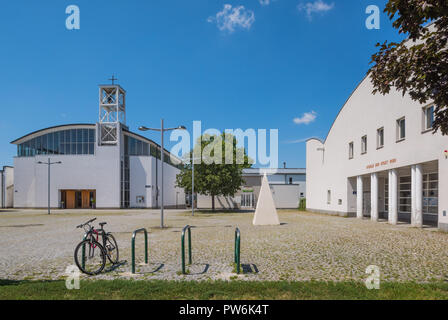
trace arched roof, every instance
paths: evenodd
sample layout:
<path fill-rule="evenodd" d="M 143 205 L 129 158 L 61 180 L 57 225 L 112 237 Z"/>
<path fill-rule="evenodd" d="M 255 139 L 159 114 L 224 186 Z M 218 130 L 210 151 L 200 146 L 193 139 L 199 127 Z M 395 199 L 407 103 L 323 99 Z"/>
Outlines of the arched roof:
<path fill-rule="evenodd" d="M 60 125 L 49 127 L 32 132 L 21 137 L 9 143 L 18 145 L 34 138 L 48 133 L 60 131 L 64 130 L 86 128 L 90 128 L 94 129 L 96 126 L 96 124 L 82 123 L 76 124 L 70 124 Z M 138 134 L 131 131 L 125 127 L 123 127 L 123 131 L 127 134 L 149 143 L 159 148 L 160 148 L 160 145 L 150 139 Z M 168 150 L 164 148 L 166 154 L 171 154 Z M 173 156 L 180 161 L 181 161 L 177 156 Z"/>
<path fill-rule="evenodd" d="M 17 139 L 9 143 L 14 144 L 20 144 L 35 137 L 43 135 L 47 133 L 58 131 L 67 130 L 71 128 L 78 128 L 95 127 L 95 124 L 91 124 L 82 123 L 78 124 L 71 124 L 61 125 L 49 127 L 32 132 Z"/>
<path fill-rule="evenodd" d="M 320 139 L 315 137 L 307 139 L 307 142 L 311 140 L 316 140 L 322 143 L 323 144 L 325 144 L 326 141 L 331 132 L 331 131 L 340 115 L 342 111 L 345 107 L 353 95 L 364 81 L 368 78 L 369 74 L 367 73 L 361 81 L 360 81 L 352 92 L 346 100 L 343 105 L 340 109 L 331 126 L 329 130 L 325 139 L 323 140 Z"/>

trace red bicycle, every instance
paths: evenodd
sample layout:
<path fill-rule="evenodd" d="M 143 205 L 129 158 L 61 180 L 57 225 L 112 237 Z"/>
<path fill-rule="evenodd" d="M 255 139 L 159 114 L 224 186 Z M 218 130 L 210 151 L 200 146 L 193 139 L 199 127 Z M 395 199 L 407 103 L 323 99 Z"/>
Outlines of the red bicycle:
<path fill-rule="evenodd" d="M 119 252 L 117 242 L 112 234 L 104 230 L 104 226 L 106 222 L 99 223 L 101 229 L 96 229 L 90 224 L 96 220 L 96 218 L 94 218 L 81 225 L 77 226 L 77 228 L 83 228 L 86 232 L 83 240 L 76 246 L 74 254 L 75 263 L 82 272 L 89 275 L 96 275 L 102 272 L 106 264 L 106 257 L 113 264 L 117 264 L 119 259 Z M 102 237 L 102 243 L 99 242 L 99 237 Z"/>

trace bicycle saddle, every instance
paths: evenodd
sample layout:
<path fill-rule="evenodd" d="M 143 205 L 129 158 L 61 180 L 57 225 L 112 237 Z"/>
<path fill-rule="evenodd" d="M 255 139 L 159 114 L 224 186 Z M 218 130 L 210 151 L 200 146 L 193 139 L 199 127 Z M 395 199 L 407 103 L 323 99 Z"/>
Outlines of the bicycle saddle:
<path fill-rule="evenodd" d="M 98 224 L 101 226 L 102 227 L 107 224 L 107 222 L 103 222 Z"/>

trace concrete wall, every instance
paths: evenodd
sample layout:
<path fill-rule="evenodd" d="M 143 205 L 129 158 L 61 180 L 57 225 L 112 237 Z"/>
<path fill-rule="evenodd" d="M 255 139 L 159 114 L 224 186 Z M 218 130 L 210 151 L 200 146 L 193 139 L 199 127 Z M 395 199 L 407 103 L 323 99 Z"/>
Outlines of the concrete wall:
<path fill-rule="evenodd" d="M 385 96 L 372 94 L 373 89 L 369 77 L 362 81 L 341 110 L 328 134 L 324 143 L 316 139 L 308 140 L 306 161 L 307 173 L 307 207 L 311 210 L 326 212 L 340 212 L 347 213 L 353 211 L 353 194 L 349 194 L 354 188 L 349 186 L 349 178 L 406 166 L 432 161 L 438 161 L 439 171 L 439 195 L 447 194 L 448 190 L 448 184 L 445 179 L 448 175 L 448 161 L 445 157 L 444 152 L 448 147 L 448 137 L 437 134 L 422 131 L 423 108 L 424 106 L 395 91 Z M 396 138 L 396 119 L 406 116 L 406 140 L 399 142 Z M 448 217 L 443 215 L 444 211 L 448 210 L 448 197 L 439 196 L 439 223 L 448 223 Z M 377 150 L 377 129 L 384 126 L 384 147 Z M 361 138 L 364 134 L 368 137 L 367 153 L 361 155 Z M 354 142 L 354 159 L 349 159 L 349 142 Z M 331 203 L 327 203 L 327 190 L 331 190 L 332 198 Z M 369 185 L 364 182 L 364 187 L 368 189 Z M 342 203 L 338 203 L 337 199 L 342 199 Z"/>
<path fill-rule="evenodd" d="M 13 207 L 13 203 L 14 187 L 13 180 L 14 170 L 12 167 L 6 166 L 1 170 L 0 171 L 0 208 L 9 208 Z"/>
<path fill-rule="evenodd" d="M 61 161 L 61 164 L 55 164 L 51 166 L 51 187 L 50 194 L 51 200 L 50 205 L 55 208 L 59 207 L 60 195 L 60 190 L 69 189 L 79 190 L 83 189 L 96 190 L 96 208 L 120 208 L 120 156 L 118 147 L 109 146 L 95 147 L 95 155 L 50 155 L 51 162 Z M 44 162 L 48 162 L 48 156 L 40 155 L 33 157 L 18 157 L 14 158 L 14 164 L 15 168 L 14 173 L 15 190 L 14 195 L 14 207 L 21 208 L 43 208 L 47 206 L 48 188 L 48 166 L 44 164 L 38 164 L 39 161 Z"/>
<path fill-rule="evenodd" d="M 47 207 L 48 191 L 48 166 L 44 164 L 38 164 L 39 160 L 46 163 L 50 157 L 51 162 L 63 162 L 51 166 L 51 188 L 50 192 L 51 200 L 50 206 L 56 209 L 60 205 L 60 190 L 96 190 L 96 208 L 121 208 L 121 163 L 124 153 L 123 128 L 120 127 L 118 144 L 114 146 L 99 146 L 95 143 L 94 155 L 38 155 L 34 157 L 14 157 L 15 168 L 12 180 L 16 185 L 8 192 L 13 193 L 14 201 L 14 207 L 21 208 L 42 208 Z M 156 169 L 158 172 L 159 188 L 161 183 L 161 164 L 159 160 L 157 169 L 155 158 L 148 156 L 130 156 L 130 207 L 152 208 L 157 205 L 156 194 Z M 185 196 L 182 189 L 175 188 L 175 177 L 179 173 L 178 169 L 165 163 L 164 170 L 165 180 L 165 206 L 185 206 Z M 136 202 L 140 195 L 145 200 L 141 203 Z M 98 134 L 98 123 L 96 126 Z"/>
<path fill-rule="evenodd" d="M 215 196 L 215 209 L 238 209 L 240 206 L 240 198 L 239 194 L 237 194 L 239 195 L 223 197 L 225 196 Z M 212 198 L 213 197 L 199 194 L 197 196 L 197 208 L 200 209 L 211 209 L 212 207 Z"/>
<path fill-rule="evenodd" d="M 292 179 L 292 183 L 295 184 L 306 181 L 306 177 L 305 175 L 285 174 L 278 174 L 274 175 L 269 175 L 267 176 L 269 184 L 289 184 L 290 177 Z"/>
<path fill-rule="evenodd" d="M 3 184 L 4 190 L 4 207 L 8 208 L 12 208 L 14 205 L 14 168 L 10 167 L 4 167 L 4 175 L 5 183 Z"/>
<path fill-rule="evenodd" d="M 0 208 L 4 208 L 5 207 L 4 202 L 5 188 L 3 183 L 4 179 L 3 174 L 3 170 L 0 170 Z"/>
<path fill-rule="evenodd" d="M 131 207 L 155 208 L 161 205 L 161 161 L 151 156 L 131 156 L 130 159 L 131 168 L 130 173 L 131 176 L 130 181 L 131 186 L 130 195 Z M 185 207 L 185 195 L 184 190 L 175 186 L 176 175 L 180 173 L 180 170 L 166 163 L 164 165 L 164 205 L 168 207 Z M 137 203 L 137 196 L 145 196 L 145 203 Z M 159 192 L 156 191 L 158 187 Z M 157 184 L 156 181 L 156 175 L 157 177 Z"/>
<path fill-rule="evenodd" d="M 276 208 L 299 208 L 300 193 L 305 191 L 304 186 L 298 185 L 270 185 L 271 190 Z"/>
<path fill-rule="evenodd" d="M 296 175 L 290 175 L 295 177 L 295 184 L 284 184 L 284 176 L 279 179 L 271 179 L 270 187 L 273 194 L 274 201 L 277 208 L 298 208 L 301 193 L 303 199 L 306 194 L 306 188 L 305 175 L 298 176 Z M 244 176 L 245 183 L 241 190 L 240 190 L 233 196 L 219 196 L 215 197 L 215 209 L 238 209 L 241 205 L 241 194 L 244 193 L 242 189 L 248 189 L 253 190 L 254 197 L 256 206 L 261 187 L 262 176 Z M 201 209 L 210 209 L 212 206 L 212 200 L 210 196 L 198 195 L 197 207 Z"/>
<path fill-rule="evenodd" d="M 145 156 L 130 156 L 130 206 L 133 208 L 148 208 L 152 207 L 153 203 L 152 187 L 151 182 L 152 177 L 151 170 L 151 157 Z M 137 202 L 137 197 L 143 197 L 143 202 Z"/>

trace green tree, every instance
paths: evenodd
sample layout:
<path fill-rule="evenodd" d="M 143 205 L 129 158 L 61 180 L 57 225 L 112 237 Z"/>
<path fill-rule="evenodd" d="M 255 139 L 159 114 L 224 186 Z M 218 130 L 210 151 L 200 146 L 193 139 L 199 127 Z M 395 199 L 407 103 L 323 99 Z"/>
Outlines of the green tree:
<path fill-rule="evenodd" d="M 440 129 L 443 135 L 448 135 L 448 47 L 447 43 L 448 37 L 448 0 L 389 0 L 384 11 L 393 22 L 393 27 L 398 29 L 399 33 L 405 35 L 409 38 L 400 43 L 391 42 L 377 43 L 379 51 L 372 56 L 372 62 L 374 66 L 369 70 L 374 88 L 374 95 L 378 92 L 384 95 L 389 93 L 392 87 L 404 94 L 408 93 L 411 98 L 421 103 L 434 102 L 435 106 L 435 120 L 433 125 L 434 133 Z"/>
<path fill-rule="evenodd" d="M 212 210 L 215 210 L 215 196 L 233 196 L 241 187 L 244 182 L 242 175 L 242 169 L 251 167 L 252 160 L 246 154 L 244 148 L 238 148 L 235 136 L 223 133 L 221 136 L 213 135 L 204 135 L 199 138 L 193 149 L 186 157 L 189 163 L 185 165 L 176 178 L 176 183 L 178 187 L 184 188 L 185 192 L 191 193 L 192 189 L 192 163 L 191 159 L 195 156 L 194 181 L 194 190 L 199 194 L 211 196 L 212 200 Z"/>

